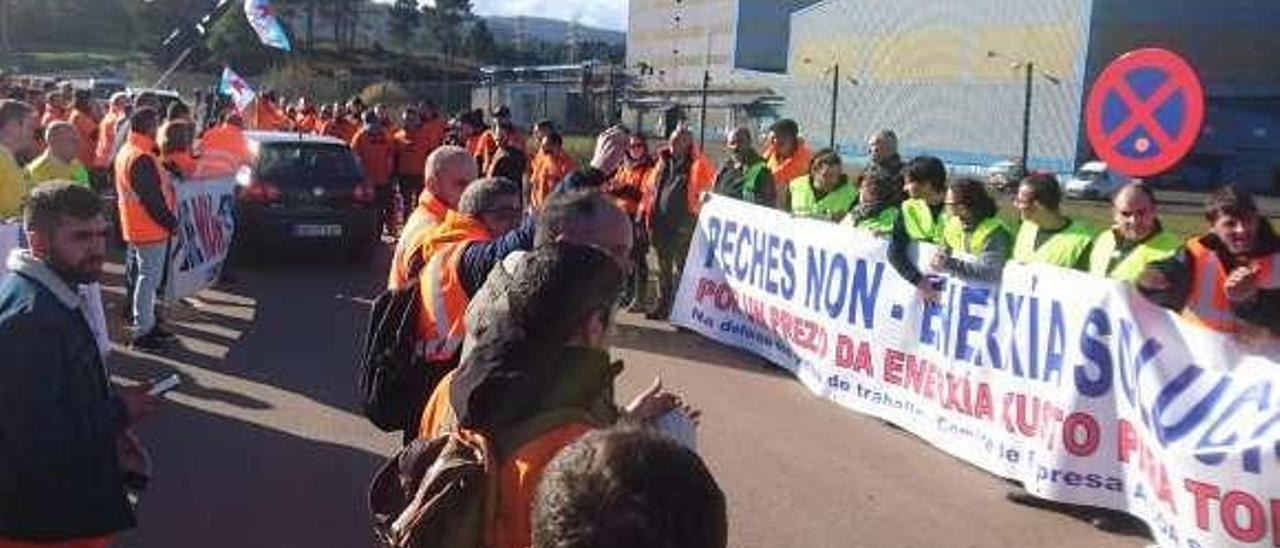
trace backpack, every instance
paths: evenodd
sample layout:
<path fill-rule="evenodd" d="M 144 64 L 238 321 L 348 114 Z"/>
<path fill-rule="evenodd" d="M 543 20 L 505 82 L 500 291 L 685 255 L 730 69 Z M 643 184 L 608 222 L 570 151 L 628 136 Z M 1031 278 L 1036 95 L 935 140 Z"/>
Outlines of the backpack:
<path fill-rule="evenodd" d="M 573 408 L 545 413 L 517 425 L 497 439 L 492 439 L 474 430 L 461 428 L 432 439 L 417 439 L 403 448 L 377 472 L 369 489 L 369 502 L 375 534 L 381 546 L 388 548 L 483 548 L 492 545 L 491 533 L 496 514 L 499 491 L 499 465 L 503 459 L 525 444 L 558 427 L 575 422 L 598 423 L 584 411 Z"/>
<path fill-rule="evenodd" d="M 391 432 L 408 429 L 411 410 L 419 405 L 425 396 L 429 365 L 415 354 L 417 322 L 421 306 L 419 295 L 419 272 L 422 267 L 420 257 L 416 254 L 409 271 L 408 281 L 404 287 L 384 291 L 374 302 L 367 327 L 359 367 L 359 394 L 363 415 L 381 430 Z"/>

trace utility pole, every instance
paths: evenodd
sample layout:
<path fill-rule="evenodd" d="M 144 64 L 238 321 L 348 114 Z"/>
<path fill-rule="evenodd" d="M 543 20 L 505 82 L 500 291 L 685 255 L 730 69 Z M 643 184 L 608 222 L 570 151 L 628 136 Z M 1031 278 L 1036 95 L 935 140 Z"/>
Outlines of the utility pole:
<path fill-rule="evenodd" d="M 707 107 L 710 78 L 709 70 L 704 70 L 701 89 L 700 127 L 699 148 L 705 150 L 706 123 L 707 113 Z"/>
<path fill-rule="evenodd" d="M 11 0 L 0 0 L 0 52 L 9 52 L 12 48 L 10 34 Z"/>
<path fill-rule="evenodd" d="M 1030 136 L 1030 132 L 1033 86 L 1034 62 L 1029 61 L 1025 63 L 1025 89 L 1024 110 L 1022 134 L 1020 168 L 1023 175 L 1027 174 Z"/>
<path fill-rule="evenodd" d="M 830 131 L 829 148 L 834 150 L 836 146 L 837 120 L 838 110 L 839 90 L 840 67 L 839 63 L 834 63 L 832 69 L 831 109 L 830 118 Z"/>
<path fill-rule="evenodd" d="M 707 108 L 710 79 L 710 61 L 712 45 L 712 35 L 709 31 L 706 35 L 706 47 L 704 57 L 704 71 L 701 88 L 701 99 L 699 128 L 700 132 L 699 147 L 705 151 L 705 141 L 707 118 Z"/>

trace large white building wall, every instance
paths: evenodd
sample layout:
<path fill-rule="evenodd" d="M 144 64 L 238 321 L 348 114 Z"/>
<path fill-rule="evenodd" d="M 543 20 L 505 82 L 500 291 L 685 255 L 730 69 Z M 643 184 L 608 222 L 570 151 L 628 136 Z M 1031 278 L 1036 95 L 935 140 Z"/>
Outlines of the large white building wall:
<path fill-rule="evenodd" d="M 1010 66 L 1015 60 L 1029 59 L 1058 79 L 1056 84 L 1038 75 L 1034 81 L 1030 159 L 1031 169 L 1071 172 L 1076 161 L 1092 0 L 828 0 L 792 14 L 788 66 L 789 77 L 779 87 L 785 99 L 784 114 L 797 120 L 812 142 L 827 145 L 831 105 L 831 66 L 839 62 L 842 78 L 838 111 L 837 142 L 845 153 L 862 154 L 866 138 L 881 127 L 896 130 L 905 156 L 926 153 L 938 155 L 951 164 L 985 165 L 1020 155 L 1025 73 Z M 987 51 L 999 52 L 1000 57 L 990 58 Z"/>

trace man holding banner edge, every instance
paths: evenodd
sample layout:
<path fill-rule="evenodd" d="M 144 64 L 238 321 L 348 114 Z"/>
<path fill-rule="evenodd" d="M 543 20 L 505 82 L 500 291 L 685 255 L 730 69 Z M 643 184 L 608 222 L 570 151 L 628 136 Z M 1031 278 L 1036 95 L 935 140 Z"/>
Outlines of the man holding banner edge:
<path fill-rule="evenodd" d="M 1280 240 L 1271 224 L 1260 215 L 1252 194 L 1228 184 L 1212 194 L 1206 202 L 1205 219 L 1210 224 L 1208 232 L 1187 242 L 1173 257 L 1150 265 L 1137 280 L 1138 288 L 1154 302 L 1182 314 L 1188 320 L 1218 332 L 1252 338 L 1280 338 Z"/>

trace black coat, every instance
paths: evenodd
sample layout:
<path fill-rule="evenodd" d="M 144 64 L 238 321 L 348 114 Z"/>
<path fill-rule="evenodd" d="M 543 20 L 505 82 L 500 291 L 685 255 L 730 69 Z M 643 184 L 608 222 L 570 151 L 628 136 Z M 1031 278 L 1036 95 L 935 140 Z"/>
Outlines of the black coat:
<path fill-rule="evenodd" d="M 111 391 L 95 338 L 77 303 L 76 294 L 44 265 L 31 259 L 0 281 L 0 407 L 0 538 L 52 541 L 104 535 L 133 527 L 135 523 L 122 480 L 115 440 L 127 426 L 124 403 Z"/>

